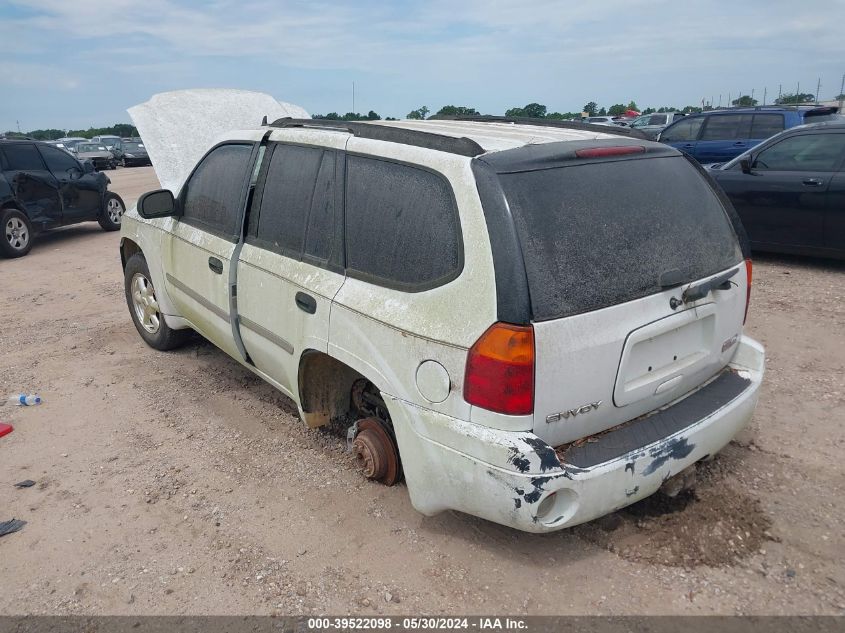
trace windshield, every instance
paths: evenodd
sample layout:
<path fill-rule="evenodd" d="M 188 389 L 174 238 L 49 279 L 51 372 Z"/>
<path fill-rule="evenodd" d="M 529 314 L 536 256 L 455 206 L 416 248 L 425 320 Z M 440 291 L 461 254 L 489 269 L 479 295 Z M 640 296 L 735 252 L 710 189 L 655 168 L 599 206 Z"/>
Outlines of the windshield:
<path fill-rule="evenodd" d="M 657 157 L 641 159 L 595 162 L 534 171 L 500 174 L 499 178 L 514 219 L 524 259 L 534 320 L 543 321 L 595 310 L 661 292 L 661 275 L 674 271 L 683 282 L 696 280 L 729 268 L 743 260 L 740 245 L 724 207 L 706 179 L 684 157 Z"/>
<path fill-rule="evenodd" d="M 76 150 L 80 153 L 90 152 L 107 151 L 107 149 L 104 144 L 81 143 L 76 146 Z"/>
<path fill-rule="evenodd" d="M 124 142 L 121 147 L 126 151 L 134 151 L 145 150 L 144 145 L 140 143 Z"/>

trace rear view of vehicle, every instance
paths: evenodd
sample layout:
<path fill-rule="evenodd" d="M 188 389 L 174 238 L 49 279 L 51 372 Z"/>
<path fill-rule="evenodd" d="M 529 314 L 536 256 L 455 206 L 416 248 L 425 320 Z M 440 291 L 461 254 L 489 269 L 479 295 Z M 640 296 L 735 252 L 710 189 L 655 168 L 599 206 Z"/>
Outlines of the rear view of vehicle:
<path fill-rule="evenodd" d="M 750 296 L 751 264 L 738 238 L 732 216 L 700 169 L 678 151 L 653 143 L 624 139 L 531 145 L 480 157 L 474 167 L 493 245 L 499 318 L 469 352 L 463 394 L 472 407 L 472 421 L 492 427 L 484 442 L 509 446 L 508 464 L 490 480 L 491 494 L 511 494 L 507 508 L 476 493 L 470 512 L 532 531 L 548 531 L 577 524 L 626 506 L 657 491 L 664 482 L 720 450 L 749 420 L 756 405 L 764 358 L 761 346 L 741 334 Z M 507 269 L 505 253 L 516 254 L 525 271 Z M 522 428 L 524 422 L 531 432 L 515 441 L 514 434 L 492 430 Z"/>

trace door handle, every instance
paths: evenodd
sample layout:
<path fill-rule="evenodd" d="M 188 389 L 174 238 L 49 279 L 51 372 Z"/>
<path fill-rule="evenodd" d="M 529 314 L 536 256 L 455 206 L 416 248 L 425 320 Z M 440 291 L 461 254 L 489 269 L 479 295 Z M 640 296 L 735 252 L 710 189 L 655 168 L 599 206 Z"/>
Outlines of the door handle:
<path fill-rule="evenodd" d="M 823 180 L 816 178 L 807 178 L 802 181 L 803 184 L 807 186 L 813 186 L 818 187 L 824 185 Z"/>
<path fill-rule="evenodd" d="M 215 257 L 209 257 L 208 261 L 209 269 L 216 274 L 222 274 L 223 270 L 223 266 L 222 261 Z"/>
<path fill-rule="evenodd" d="M 742 147 L 746 146 L 746 143 L 742 142 L 735 142 L 734 145 L 736 147 Z"/>
<path fill-rule="evenodd" d="M 300 291 L 295 296 L 295 301 L 298 308 L 309 314 L 315 314 L 317 307 L 317 302 L 312 296 Z"/>

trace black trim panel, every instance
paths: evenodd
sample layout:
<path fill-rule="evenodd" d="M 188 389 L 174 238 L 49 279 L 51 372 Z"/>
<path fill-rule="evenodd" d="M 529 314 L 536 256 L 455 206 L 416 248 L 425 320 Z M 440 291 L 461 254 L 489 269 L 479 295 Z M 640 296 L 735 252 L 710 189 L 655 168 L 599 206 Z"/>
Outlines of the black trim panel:
<path fill-rule="evenodd" d="M 749 380 L 728 369 L 707 385 L 673 406 L 648 416 L 634 420 L 605 433 L 591 437 L 589 441 L 577 446 L 573 445 L 567 449 L 561 461 L 566 464 L 581 468 L 590 468 L 620 457 L 666 438 L 702 420 L 735 399 L 753 384 Z"/>

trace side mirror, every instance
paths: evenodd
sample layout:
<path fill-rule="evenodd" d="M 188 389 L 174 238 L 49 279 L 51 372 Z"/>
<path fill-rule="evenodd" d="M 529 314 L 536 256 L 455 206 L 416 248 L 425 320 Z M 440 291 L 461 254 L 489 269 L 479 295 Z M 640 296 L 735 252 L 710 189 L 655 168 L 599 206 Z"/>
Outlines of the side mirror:
<path fill-rule="evenodd" d="M 740 160 L 740 166 L 743 173 L 748 174 L 752 174 L 752 162 L 751 157 L 747 157 Z"/>
<path fill-rule="evenodd" d="M 142 218 L 149 219 L 172 216 L 176 214 L 176 202 L 171 191 L 162 189 L 145 193 L 139 199 L 137 205 L 137 211 Z"/>
<path fill-rule="evenodd" d="M 84 174 L 89 174 L 94 173 L 95 169 L 94 165 L 93 164 L 90 160 L 85 160 L 82 164 Z"/>
<path fill-rule="evenodd" d="M 66 170 L 69 180 L 76 180 L 82 177 L 83 171 L 76 167 L 71 167 Z"/>

